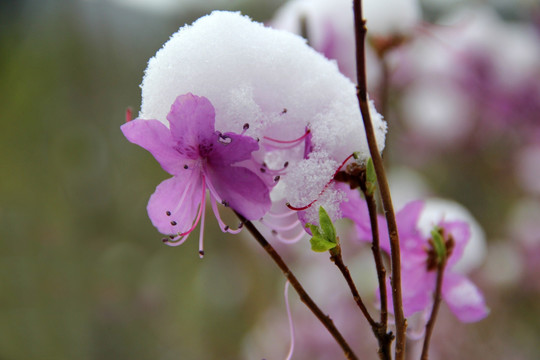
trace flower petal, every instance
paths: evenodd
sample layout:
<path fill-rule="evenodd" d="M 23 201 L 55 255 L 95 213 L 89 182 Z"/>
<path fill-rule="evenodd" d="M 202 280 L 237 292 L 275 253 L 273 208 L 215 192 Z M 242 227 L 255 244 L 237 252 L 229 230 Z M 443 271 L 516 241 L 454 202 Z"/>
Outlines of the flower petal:
<path fill-rule="evenodd" d="M 201 184 L 200 172 L 188 170 L 180 176 L 176 176 L 166 180 L 157 186 L 156 190 L 150 198 L 147 208 L 148 214 L 154 226 L 163 234 L 176 234 L 184 232 L 191 228 L 193 221 L 196 217 L 197 211 L 200 204 L 203 190 Z"/>
<path fill-rule="evenodd" d="M 470 227 L 468 223 L 463 221 L 453 221 L 451 222 L 444 222 L 440 224 L 447 234 L 451 234 L 454 240 L 454 247 L 446 265 L 448 269 L 452 268 L 455 263 L 461 259 L 464 253 L 465 248 L 470 239 L 471 234 Z"/>
<path fill-rule="evenodd" d="M 241 214 L 249 220 L 257 220 L 267 213 L 271 206 L 271 202 L 267 185 L 254 173 L 246 168 L 234 166 L 207 166 L 207 173 L 208 175 L 207 180 L 221 198 L 222 201 L 226 201 L 230 207 Z"/>
<path fill-rule="evenodd" d="M 221 166 L 230 165 L 242 161 L 250 159 L 253 152 L 259 149 L 258 141 L 250 137 L 230 132 L 218 136 L 218 141 L 214 145 L 213 151 L 209 156 L 208 161 L 211 166 Z"/>
<path fill-rule="evenodd" d="M 458 318 L 461 322 L 475 322 L 484 318 L 489 314 L 489 310 L 487 307 L 483 296 L 479 289 L 469 280 L 465 277 L 457 274 L 445 274 L 442 291 L 444 300 L 446 301 L 451 310 Z"/>
<path fill-rule="evenodd" d="M 215 122 L 215 109 L 207 98 L 196 96 L 188 92 L 187 94 L 178 96 L 173 104 L 167 117 L 170 124 L 170 129 L 174 140 L 178 145 L 178 151 L 193 159 L 199 157 L 199 147 L 209 145 L 215 142 L 216 136 L 214 128 Z"/>
<path fill-rule="evenodd" d="M 157 120 L 153 120 L 135 119 L 122 125 L 121 129 L 125 137 L 131 142 L 140 146 L 151 153 L 160 164 L 164 170 L 173 175 L 177 174 L 183 170 L 184 162 L 184 158 L 174 149 L 175 143 L 172 138 L 170 130 L 163 124 Z"/>

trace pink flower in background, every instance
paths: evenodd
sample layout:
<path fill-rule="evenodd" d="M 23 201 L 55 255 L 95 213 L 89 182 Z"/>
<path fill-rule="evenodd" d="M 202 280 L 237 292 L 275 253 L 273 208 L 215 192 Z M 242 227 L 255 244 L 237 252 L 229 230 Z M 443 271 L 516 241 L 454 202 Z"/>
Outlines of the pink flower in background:
<path fill-rule="evenodd" d="M 124 124 L 121 128 L 127 139 L 149 151 L 166 171 L 174 176 L 162 182 L 151 197 L 147 207 L 149 216 L 153 224 L 161 233 L 170 235 L 169 239 L 163 239 L 169 245 L 176 246 L 184 242 L 200 221 L 200 255 L 204 255 L 202 245 L 205 214 L 206 190 L 209 190 L 212 207 L 222 231 L 230 231 L 220 218 L 216 203 L 221 203 L 237 211 L 250 220 L 259 219 L 270 209 L 271 204 L 268 187 L 259 176 L 244 167 L 238 165 L 239 162 L 251 160 L 253 152 L 259 149 L 257 141 L 250 137 L 230 132 L 223 134 L 215 130 L 215 110 L 208 99 L 188 93 L 177 97 L 167 117 L 169 128 L 158 120 L 135 119 Z"/>
<path fill-rule="evenodd" d="M 428 309 L 432 305 L 434 292 L 436 287 L 436 268 L 433 264 L 434 249 L 429 237 L 420 232 L 419 223 L 421 214 L 424 210 L 424 201 L 413 201 L 404 206 L 396 215 L 396 219 L 400 238 L 403 306 L 405 316 L 409 316 L 416 312 Z M 463 322 L 474 322 L 482 319 L 489 314 L 483 296 L 477 287 L 464 276 L 456 271 L 455 265 L 463 257 L 465 248 L 471 236 L 469 224 L 463 221 L 448 221 L 442 220 L 437 225 L 444 232 L 444 237 L 448 242 L 448 257 L 446 265 L 442 289 L 442 295 L 452 312 Z M 372 241 L 368 211 L 367 213 L 365 201 L 360 198 L 359 192 L 352 190 L 348 192 L 349 202 L 344 203 L 341 208 L 344 217 L 352 219 L 355 223 L 359 239 L 363 241 Z M 380 245 L 383 250 L 390 254 L 390 246 L 385 217 L 378 215 Z M 389 310 L 392 311 L 391 289 L 388 282 Z"/>

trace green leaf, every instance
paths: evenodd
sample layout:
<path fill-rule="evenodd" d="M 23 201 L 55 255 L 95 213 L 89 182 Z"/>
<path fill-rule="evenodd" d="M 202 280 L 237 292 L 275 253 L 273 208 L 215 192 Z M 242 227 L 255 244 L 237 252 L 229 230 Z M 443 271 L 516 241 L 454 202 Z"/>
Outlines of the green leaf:
<path fill-rule="evenodd" d="M 317 252 L 324 252 L 333 248 L 337 246 L 337 242 L 336 231 L 332 221 L 325 209 L 321 206 L 319 209 L 319 226 L 307 223 L 306 225 L 310 230 L 312 234 L 312 238 L 310 239 L 311 249 Z"/>
<path fill-rule="evenodd" d="M 377 179 L 375 169 L 373 163 L 372 158 L 369 158 L 366 165 L 366 189 L 368 194 L 372 196 L 375 191 L 377 186 Z"/>
<path fill-rule="evenodd" d="M 436 253 L 438 263 L 440 264 L 445 260 L 447 255 L 446 252 L 446 246 L 445 241 L 442 235 L 442 230 L 439 226 L 435 226 L 431 233 L 434 249 Z"/>
<path fill-rule="evenodd" d="M 337 246 L 336 242 L 331 242 L 322 237 L 318 236 L 313 236 L 310 240 L 311 248 L 313 251 L 318 252 L 324 252 L 329 250 Z"/>
<path fill-rule="evenodd" d="M 324 207 L 320 206 L 319 211 L 319 221 L 320 227 L 324 236 L 324 239 L 327 241 L 335 244 L 336 242 L 336 233 L 335 228 L 331 219 L 324 208 Z"/>

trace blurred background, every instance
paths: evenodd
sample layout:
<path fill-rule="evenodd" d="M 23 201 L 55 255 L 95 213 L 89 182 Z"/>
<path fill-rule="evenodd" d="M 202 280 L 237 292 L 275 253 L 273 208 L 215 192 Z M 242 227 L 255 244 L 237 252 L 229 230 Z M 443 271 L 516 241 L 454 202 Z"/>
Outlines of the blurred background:
<path fill-rule="evenodd" d="M 269 21 L 285 0 L 1 0 L 0 7 L 0 360 L 39 359 L 278 359 L 286 357 L 288 342 L 265 345 L 279 349 L 276 356 L 252 349 L 249 338 L 274 305 L 285 323 L 282 275 L 248 237 L 223 235 L 212 221 L 208 222 L 205 260 L 198 258 L 196 240 L 175 248 L 166 247 L 146 216 L 146 204 L 156 185 L 168 176 L 148 153 L 126 141 L 119 129 L 129 105 L 137 114 L 140 103 L 139 86 L 147 61 L 178 28 L 215 9 L 239 10 L 259 21 Z M 435 332 L 438 359 L 539 359 L 537 340 L 540 330 L 540 179 L 540 55 L 539 47 L 540 9 L 536 1 L 428 1 L 422 2 L 422 14 L 413 31 L 388 49 L 375 48 L 374 98 L 390 123 L 387 159 L 390 169 L 407 168 L 403 181 L 424 194 L 453 199 L 468 208 L 486 232 L 488 251 L 481 265 L 472 274 L 492 310 L 488 319 L 468 326 L 443 313 L 439 332 Z M 428 25 L 476 4 L 492 11 L 488 31 L 462 29 L 473 50 L 490 41 L 492 45 L 455 65 L 432 69 L 434 50 L 421 42 L 447 25 Z M 495 64 L 494 54 L 514 53 L 517 63 Z M 307 251 L 308 245 L 302 241 L 284 255 L 294 264 L 296 252 Z M 446 91 L 440 95 L 418 79 L 438 80 Z M 304 356 L 299 348 L 294 359 L 317 358 Z M 433 118 L 440 119 L 437 126 L 424 125 Z M 377 358 L 374 350 L 361 358 Z M 355 275 L 363 282 L 361 268 Z M 290 300 L 299 302 L 291 291 Z"/>

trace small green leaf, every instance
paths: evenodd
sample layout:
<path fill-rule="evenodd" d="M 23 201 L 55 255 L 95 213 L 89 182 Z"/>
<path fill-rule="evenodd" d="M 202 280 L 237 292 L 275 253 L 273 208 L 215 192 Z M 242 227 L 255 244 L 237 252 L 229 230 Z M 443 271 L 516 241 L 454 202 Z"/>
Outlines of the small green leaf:
<path fill-rule="evenodd" d="M 320 227 L 324 236 L 324 239 L 327 241 L 335 244 L 336 242 L 336 233 L 335 228 L 331 219 L 324 208 L 324 207 L 320 206 L 319 211 L 319 221 Z"/>
<path fill-rule="evenodd" d="M 366 189 L 368 194 L 372 196 L 375 191 L 377 186 L 377 179 L 375 170 L 372 159 L 370 158 L 369 158 L 366 165 Z"/>
<path fill-rule="evenodd" d="M 325 238 L 318 236 L 313 236 L 310 240 L 311 248 L 313 251 L 318 252 L 324 252 L 329 250 L 337 246 L 338 245 L 334 242 L 327 241 Z"/>
<path fill-rule="evenodd" d="M 442 230 L 439 226 L 435 226 L 431 233 L 434 249 L 436 253 L 438 263 L 440 264 L 445 260 L 447 255 L 446 252 L 446 246 L 445 241 L 442 234 Z"/>

